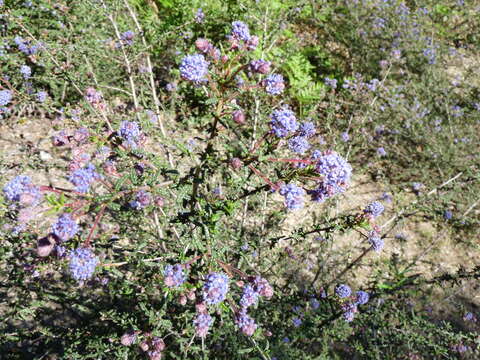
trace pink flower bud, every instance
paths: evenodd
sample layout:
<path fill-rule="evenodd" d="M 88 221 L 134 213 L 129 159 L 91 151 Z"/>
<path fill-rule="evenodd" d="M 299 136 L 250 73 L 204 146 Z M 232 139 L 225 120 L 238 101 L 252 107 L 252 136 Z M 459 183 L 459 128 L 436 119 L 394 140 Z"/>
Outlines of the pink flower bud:
<path fill-rule="evenodd" d="M 152 340 L 152 344 L 153 348 L 157 351 L 163 351 L 165 348 L 165 344 L 162 338 L 155 336 Z"/>
<path fill-rule="evenodd" d="M 187 297 L 183 295 L 182 294 L 179 298 L 179 300 L 178 300 L 181 306 L 182 304 L 182 306 L 186 305 L 187 301 Z"/>
<path fill-rule="evenodd" d="M 135 342 L 136 338 L 136 333 L 134 332 L 132 333 L 126 333 L 123 335 L 122 336 L 120 340 L 121 344 L 125 346 L 129 346 L 133 344 Z"/>
<path fill-rule="evenodd" d="M 241 110 L 237 110 L 233 112 L 232 117 L 234 122 L 240 125 L 244 125 L 245 123 L 245 113 Z"/>
<path fill-rule="evenodd" d="M 146 340 L 145 340 L 143 341 L 139 344 L 139 347 L 144 351 L 148 351 L 149 347 L 149 346 Z"/>
<path fill-rule="evenodd" d="M 195 45 L 198 50 L 204 53 L 207 53 L 212 47 L 211 43 L 206 39 L 205 39 L 200 38 L 195 41 Z"/>
<path fill-rule="evenodd" d="M 232 168 L 234 169 L 238 169 L 243 165 L 242 161 L 238 158 L 235 157 L 235 158 L 230 159 L 229 163 Z"/>
<path fill-rule="evenodd" d="M 259 38 L 256 36 L 251 36 L 247 43 L 247 49 L 251 51 L 255 50 L 258 45 L 259 41 Z"/>
<path fill-rule="evenodd" d="M 202 302 L 203 303 L 197 303 L 196 306 L 196 311 L 199 313 L 206 313 L 207 309 L 207 308 L 206 304 Z"/>
<path fill-rule="evenodd" d="M 187 294 L 187 298 L 192 301 L 195 300 L 196 296 L 195 291 L 193 290 L 189 291 Z"/>
<path fill-rule="evenodd" d="M 106 174 L 113 176 L 119 176 L 119 175 L 116 169 L 115 163 L 111 161 L 106 161 L 103 165 L 103 170 L 104 170 Z"/>
<path fill-rule="evenodd" d="M 163 197 L 157 196 L 155 199 L 155 205 L 159 207 L 163 207 L 165 202 Z"/>

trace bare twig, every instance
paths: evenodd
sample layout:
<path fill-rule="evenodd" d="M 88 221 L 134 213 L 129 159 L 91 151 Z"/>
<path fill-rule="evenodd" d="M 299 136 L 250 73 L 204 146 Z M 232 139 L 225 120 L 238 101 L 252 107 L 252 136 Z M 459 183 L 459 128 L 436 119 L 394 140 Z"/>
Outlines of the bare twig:
<path fill-rule="evenodd" d="M 107 16 L 111 23 L 114 29 L 116 37 L 119 42 L 119 46 L 122 52 L 126 69 L 130 84 L 131 92 L 135 108 L 136 115 L 138 118 L 138 111 L 139 107 L 138 100 L 136 94 L 136 89 L 135 84 L 133 78 L 133 74 L 131 65 L 124 46 L 123 47 L 121 36 L 117 25 L 114 19 L 112 14 L 108 12 L 107 7 L 104 1 L 102 1 L 103 6 L 107 13 Z"/>
<path fill-rule="evenodd" d="M 152 93 L 152 97 L 154 101 L 156 115 L 158 124 L 163 138 L 166 138 L 166 132 L 163 125 L 163 122 L 160 116 L 160 106 L 164 112 L 165 110 L 162 106 L 157 94 L 154 77 L 153 76 L 153 69 L 149 53 L 147 52 L 145 53 L 147 65 L 149 77 L 150 86 Z M 125 5 L 131 17 L 134 22 L 140 37 L 143 45 L 146 50 L 148 45 L 143 33 L 141 26 L 134 11 L 129 5 L 128 0 L 124 0 Z M 170 152 L 166 148 L 166 153 L 170 166 L 174 167 L 173 161 Z"/>

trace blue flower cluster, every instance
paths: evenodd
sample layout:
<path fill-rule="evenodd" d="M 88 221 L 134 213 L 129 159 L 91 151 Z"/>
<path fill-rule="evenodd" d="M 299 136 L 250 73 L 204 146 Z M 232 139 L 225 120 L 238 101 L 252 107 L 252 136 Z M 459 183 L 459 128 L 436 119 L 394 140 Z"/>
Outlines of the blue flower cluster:
<path fill-rule="evenodd" d="M 296 210 L 302 208 L 304 204 L 304 196 L 306 192 L 301 188 L 293 184 L 287 184 L 282 187 L 279 192 L 285 199 L 285 206 L 290 210 Z"/>
<path fill-rule="evenodd" d="M 78 225 L 69 213 L 63 213 L 58 219 L 52 226 L 52 232 L 58 239 L 62 241 L 66 241 L 70 239 L 75 236 L 78 231 Z"/>
<path fill-rule="evenodd" d="M 240 329 L 246 336 L 252 336 L 256 329 L 257 329 L 257 325 L 254 320 L 254 319 L 250 317 L 247 313 L 245 309 L 243 309 L 237 314 L 236 319 L 236 324 Z"/>
<path fill-rule="evenodd" d="M 86 167 L 75 170 L 69 177 L 69 181 L 75 185 L 75 190 L 81 193 L 87 193 L 89 190 L 91 184 L 96 180 L 100 179 L 101 177 L 96 171 L 94 165 L 90 163 Z"/>
<path fill-rule="evenodd" d="M 296 136 L 290 139 L 289 138 L 288 145 L 290 150 L 296 153 L 300 154 L 304 154 L 310 147 L 310 145 L 306 137 L 302 136 Z"/>
<path fill-rule="evenodd" d="M 315 135 L 316 130 L 315 125 L 311 122 L 305 122 L 299 125 L 299 135 L 307 138 L 312 136 Z"/>
<path fill-rule="evenodd" d="M 314 152 L 312 159 L 316 161 L 315 168 L 318 174 L 322 176 L 322 180 L 319 183 L 317 189 L 309 191 L 314 201 L 322 202 L 338 193 L 344 192 L 350 180 L 352 169 L 351 165 L 342 157 L 334 151 L 330 150 L 322 153 L 318 151 Z"/>
<path fill-rule="evenodd" d="M 241 21 L 234 21 L 232 24 L 232 36 L 237 39 L 242 40 L 246 42 L 250 40 L 251 36 L 249 30 L 248 25 Z"/>
<path fill-rule="evenodd" d="M 27 205 L 29 206 L 38 204 L 42 198 L 42 194 L 39 188 L 33 184 L 30 177 L 22 175 L 19 175 L 6 184 L 3 189 L 5 196 L 9 201 L 13 202 L 17 202 L 21 205 Z"/>
<path fill-rule="evenodd" d="M 229 290 L 229 278 L 226 274 L 222 273 L 212 272 L 207 277 L 206 282 L 203 287 L 203 297 L 206 303 L 210 305 L 217 304 L 221 302 L 225 299 L 227 294 Z"/>
<path fill-rule="evenodd" d="M 344 284 L 339 284 L 335 289 L 335 294 L 341 298 L 345 298 L 350 296 L 352 291 L 351 292 L 351 288 L 348 285 Z"/>
<path fill-rule="evenodd" d="M 186 56 L 182 61 L 180 67 L 180 74 L 183 79 L 197 83 L 204 82 L 208 81 L 206 77 L 208 73 L 209 62 L 205 60 L 204 56 L 200 54 L 195 54 Z"/>
<path fill-rule="evenodd" d="M 127 31 L 126 31 L 120 35 L 121 44 L 119 44 L 119 46 L 126 45 L 124 46 L 129 46 L 133 44 L 133 39 L 135 35 L 135 34 L 133 31 L 129 30 Z"/>
<path fill-rule="evenodd" d="M 20 68 L 20 72 L 22 75 L 24 79 L 29 79 L 31 76 L 31 72 L 32 72 L 31 68 L 27 65 L 22 65 Z"/>
<path fill-rule="evenodd" d="M 369 302 L 369 295 L 367 292 L 363 291 L 357 291 L 356 294 L 355 300 L 355 304 L 359 305 L 363 305 Z"/>
<path fill-rule="evenodd" d="M 379 252 L 383 249 L 384 245 L 384 241 L 376 231 L 370 231 L 368 235 L 368 241 L 374 251 Z"/>
<path fill-rule="evenodd" d="M 91 278 L 99 261 L 92 251 L 88 248 L 77 248 L 69 253 L 70 262 L 69 263 L 69 269 L 71 274 L 73 278 L 79 282 L 85 281 Z"/>
<path fill-rule="evenodd" d="M 259 295 L 259 293 L 255 290 L 253 286 L 249 284 L 248 284 L 243 287 L 243 293 L 240 302 L 240 306 L 241 304 L 242 308 L 247 308 L 253 305 L 257 302 Z"/>
<path fill-rule="evenodd" d="M 149 205 L 152 201 L 152 197 L 150 193 L 144 190 L 141 190 L 136 193 L 135 198 L 135 199 L 130 202 L 129 203 L 130 207 L 134 208 L 132 209 L 140 210 L 144 208 Z"/>
<path fill-rule="evenodd" d="M 178 264 L 174 265 L 167 265 L 165 268 L 163 273 L 164 277 L 164 282 L 166 286 L 171 287 L 178 287 L 184 283 L 185 282 L 185 278 L 182 265 Z"/>
<path fill-rule="evenodd" d="M 374 218 L 379 216 L 383 213 L 384 209 L 384 208 L 383 204 L 377 201 L 375 201 L 373 202 L 366 206 L 367 207 L 363 210 L 364 214 L 367 214 L 373 216 Z"/>
<path fill-rule="evenodd" d="M 298 129 L 299 126 L 296 120 L 295 114 L 287 107 L 284 107 L 280 109 L 274 110 L 270 116 L 271 121 L 270 124 L 273 132 L 276 136 L 281 138 L 286 137 L 289 133 L 294 132 Z"/>
<path fill-rule="evenodd" d="M 266 74 L 270 71 L 271 63 L 262 59 L 257 59 L 259 60 L 252 60 L 249 65 L 250 70 L 254 73 L 262 74 Z"/>
<path fill-rule="evenodd" d="M 349 322 L 353 321 L 355 314 L 358 310 L 357 305 L 353 303 L 347 302 L 348 303 L 344 303 L 341 307 L 343 312 L 342 316 L 345 321 L 348 322 Z"/>
<path fill-rule="evenodd" d="M 194 324 L 196 329 L 196 335 L 199 337 L 205 337 L 207 334 L 209 329 L 213 322 L 213 320 L 211 316 L 207 313 L 199 313 L 194 320 Z"/>
<path fill-rule="evenodd" d="M 5 106 L 11 102 L 12 98 L 12 92 L 9 90 L 1 90 L 0 93 L 0 105 L 1 107 Z"/>
<path fill-rule="evenodd" d="M 283 76 L 279 74 L 269 74 L 263 81 L 263 86 L 264 86 L 267 93 L 271 95 L 278 95 L 282 93 L 285 87 Z"/>
<path fill-rule="evenodd" d="M 47 92 L 43 91 L 40 91 L 36 93 L 36 97 L 37 101 L 41 103 L 45 102 L 46 99 L 48 95 Z"/>
<path fill-rule="evenodd" d="M 120 137 L 124 140 L 123 144 L 125 147 L 134 149 L 138 147 L 138 144 L 141 139 L 142 134 L 139 126 L 137 122 L 123 121 L 120 125 L 119 132 Z"/>
<path fill-rule="evenodd" d="M 32 55 L 36 54 L 39 49 L 41 48 L 41 44 L 38 44 L 30 45 L 30 41 L 24 39 L 18 36 L 14 38 L 14 41 L 20 51 L 27 55 Z"/>

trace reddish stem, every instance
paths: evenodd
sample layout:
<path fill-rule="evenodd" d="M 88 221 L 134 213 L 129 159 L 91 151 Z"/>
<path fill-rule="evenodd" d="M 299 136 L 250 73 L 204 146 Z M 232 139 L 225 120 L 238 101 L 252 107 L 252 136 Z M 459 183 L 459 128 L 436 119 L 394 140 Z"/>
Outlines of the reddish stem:
<path fill-rule="evenodd" d="M 101 219 L 106 208 L 106 204 L 104 205 L 103 205 L 100 211 L 97 215 L 94 223 L 87 239 L 84 243 L 84 247 L 88 247 L 90 246 L 90 242 L 94 232 L 100 220 Z"/>
<path fill-rule="evenodd" d="M 83 193 L 72 190 L 62 188 L 46 186 L 40 186 L 40 191 L 46 191 L 53 192 L 61 194 L 67 193 L 71 193 L 77 195 L 85 197 L 89 197 L 88 195 Z"/>
<path fill-rule="evenodd" d="M 272 187 L 272 188 L 277 190 L 279 188 L 278 186 L 274 184 L 263 175 L 260 171 L 256 169 L 253 165 L 249 164 L 248 167 L 257 175 L 263 179 L 266 183 Z"/>
<path fill-rule="evenodd" d="M 184 265 L 183 263 L 183 268 L 186 268 L 198 260 L 203 257 L 203 253 L 202 255 L 199 255 L 185 263 Z"/>
<path fill-rule="evenodd" d="M 278 162 L 298 163 L 312 164 L 315 163 L 315 162 L 311 160 L 293 159 L 285 159 L 271 158 L 266 159 L 269 161 Z"/>
<path fill-rule="evenodd" d="M 251 150 L 251 153 L 254 153 L 258 148 L 261 144 L 267 137 L 270 133 L 270 131 L 268 131 L 260 138 L 259 138 Z"/>

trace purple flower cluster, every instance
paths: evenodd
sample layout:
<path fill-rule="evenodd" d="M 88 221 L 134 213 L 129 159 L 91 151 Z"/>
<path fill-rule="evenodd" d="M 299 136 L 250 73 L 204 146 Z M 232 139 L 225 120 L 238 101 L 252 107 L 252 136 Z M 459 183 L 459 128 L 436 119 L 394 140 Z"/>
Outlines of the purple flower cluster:
<path fill-rule="evenodd" d="M 144 208 L 149 205 L 152 201 L 152 197 L 150 193 L 146 191 L 142 190 L 141 190 L 136 193 L 135 197 L 136 198 L 129 203 L 129 204 L 133 209 L 140 210 Z"/>
<path fill-rule="evenodd" d="M 289 138 L 288 145 L 290 150 L 296 153 L 300 154 L 304 154 L 310 147 L 310 145 L 307 139 L 303 136 L 296 136 L 290 139 Z"/>
<path fill-rule="evenodd" d="M 387 153 L 383 147 L 379 147 L 378 149 L 377 147 L 377 154 L 382 157 L 386 156 L 387 154 Z"/>
<path fill-rule="evenodd" d="M 374 231 L 370 231 L 368 235 L 368 241 L 374 251 L 379 252 L 383 249 L 384 245 L 384 240 L 379 236 L 378 232 Z"/>
<path fill-rule="evenodd" d="M 78 231 L 78 225 L 69 213 L 63 213 L 58 219 L 52 226 L 52 232 L 59 240 L 63 241 L 67 241 L 73 237 Z"/>
<path fill-rule="evenodd" d="M 373 216 L 374 218 L 379 216 L 383 213 L 384 209 L 384 208 L 383 204 L 377 201 L 375 201 L 373 202 L 366 206 L 367 207 L 363 210 L 364 214 L 367 214 Z"/>
<path fill-rule="evenodd" d="M 20 68 L 20 72 L 25 80 L 30 78 L 31 76 L 31 68 L 27 65 L 22 65 Z"/>
<path fill-rule="evenodd" d="M 285 87 L 283 76 L 279 74 L 269 74 L 263 81 L 263 86 L 264 86 L 267 93 L 271 95 L 278 95 L 282 93 Z"/>
<path fill-rule="evenodd" d="M 355 314 L 358 310 L 357 305 L 353 303 L 348 302 L 344 304 L 341 306 L 343 313 L 342 315 L 344 319 L 346 322 L 350 322 L 353 321 Z"/>
<path fill-rule="evenodd" d="M 93 274 L 98 263 L 98 258 L 94 254 L 89 248 L 78 248 L 71 251 L 69 255 L 70 258 L 69 267 L 70 272 L 73 278 L 79 282 L 85 281 L 92 277 Z"/>
<path fill-rule="evenodd" d="M 133 31 L 129 30 L 120 35 L 120 38 L 123 45 L 129 46 L 133 44 L 133 39 L 135 35 L 135 34 Z"/>
<path fill-rule="evenodd" d="M 0 93 L 0 105 L 1 107 L 5 106 L 11 102 L 12 98 L 12 92 L 9 90 L 1 90 Z"/>
<path fill-rule="evenodd" d="M 196 23 L 202 23 L 204 21 L 205 15 L 202 9 L 203 8 L 198 8 L 196 13 L 194 19 Z"/>
<path fill-rule="evenodd" d="M 289 108 L 285 107 L 280 109 L 274 110 L 270 116 L 271 121 L 270 124 L 272 128 L 273 133 L 278 137 L 282 138 L 287 136 L 291 132 L 295 132 L 298 128 L 298 124 L 296 120 L 295 114 Z"/>
<path fill-rule="evenodd" d="M 212 325 L 213 321 L 212 317 L 207 313 L 199 313 L 196 317 L 193 322 L 194 322 L 196 335 L 199 337 L 205 337 L 207 334 L 211 325 Z"/>
<path fill-rule="evenodd" d="M 75 185 L 75 190 L 81 193 L 87 193 L 89 190 L 91 184 L 96 180 L 100 179 L 102 177 L 96 172 L 94 164 L 88 164 L 86 167 L 75 170 L 69 177 L 69 181 Z"/>
<path fill-rule="evenodd" d="M 348 132 L 342 132 L 341 135 L 341 137 L 344 142 L 348 142 L 350 140 L 350 136 L 349 136 Z"/>
<path fill-rule="evenodd" d="M 142 134 L 139 126 L 137 122 L 123 121 L 121 122 L 119 130 L 119 134 L 124 140 L 123 144 L 125 147 L 134 149 L 138 147 L 138 142 L 142 139 Z"/>
<path fill-rule="evenodd" d="M 178 264 L 174 265 L 167 265 L 164 270 L 164 282 L 166 286 L 171 287 L 178 287 L 184 283 L 185 282 L 185 278 L 182 265 Z"/>
<path fill-rule="evenodd" d="M 40 49 L 41 45 L 39 44 L 30 45 L 30 41 L 24 39 L 18 36 L 14 38 L 14 41 L 20 51 L 27 55 L 33 55 Z"/>
<path fill-rule="evenodd" d="M 266 74 L 270 71 L 271 63 L 262 59 L 257 59 L 259 60 L 252 60 L 249 65 L 250 70 L 254 73 L 265 74 Z"/>
<path fill-rule="evenodd" d="M 218 304 L 224 300 L 229 289 L 229 278 L 226 274 L 222 273 L 212 272 L 207 277 L 206 282 L 203 287 L 203 297 L 206 303 L 210 305 L 214 304 Z"/>
<path fill-rule="evenodd" d="M 299 327 L 302 323 L 303 322 L 301 318 L 300 317 L 296 317 L 292 319 L 292 320 L 294 327 Z"/>
<path fill-rule="evenodd" d="M 251 36 L 248 26 L 244 22 L 240 21 L 236 21 L 232 23 L 232 32 L 230 36 L 228 36 L 232 49 L 240 49 L 240 42 L 243 41 L 245 46 L 245 49 L 250 51 L 255 50 L 258 44 L 259 40 L 257 36 Z"/>
<path fill-rule="evenodd" d="M 352 169 L 349 163 L 342 157 L 334 151 L 330 150 L 322 153 L 317 151 L 313 154 L 312 159 L 317 161 L 315 167 L 317 173 L 322 176 L 322 180 L 319 183 L 317 189 L 309 191 L 314 201 L 322 202 L 338 193 L 344 192 L 350 180 Z"/>
<path fill-rule="evenodd" d="M 36 97 L 37 101 L 41 103 L 45 102 L 46 99 L 48 95 L 47 92 L 43 91 L 40 91 L 36 93 Z"/>
<path fill-rule="evenodd" d="M 249 316 L 246 311 L 246 309 L 243 309 L 237 314 L 236 319 L 236 324 L 240 329 L 246 336 L 252 336 L 256 329 L 257 329 L 257 325 L 254 320 L 254 319 Z"/>
<path fill-rule="evenodd" d="M 240 302 L 240 304 L 242 308 L 247 308 L 253 305 L 257 302 L 259 295 L 259 293 L 255 290 L 253 286 L 249 284 L 246 284 L 243 289 L 243 293 Z"/>
<path fill-rule="evenodd" d="M 90 87 L 85 90 L 85 100 L 89 103 L 95 108 L 100 109 L 104 109 L 106 105 L 104 104 L 103 100 L 103 96 L 101 92 L 97 91 L 94 88 Z"/>
<path fill-rule="evenodd" d="M 314 297 L 312 297 L 309 301 L 310 305 L 313 310 L 317 310 L 320 306 L 319 300 Z"/>
<path fill-rule="evenodd" d="M 250 40 L 251 36 L 249 30 L 248 25 L 241 21 L 234 21 L 232 24 L 232 36 L 237 39 L 242 40 L 246 42 Z"/>
<path fill-rule="evenodd" d="M 183 58 L 180 67 L 180 72 L 183 79 L 197 83 L 204 82 L 208 81 L 206 77 L 208 73 L 209 62 L 205 60 L 204 56 L 200 54 L 195 54 L 193 55 L 189 55 Z"/>
<path fill-rule="evenodd" d="M 311 122 L 305 122 L 299 125 L 299 135 L 307 138 L 312 136 L 315 135 L 316 130 L 315 125 Z"/>
<path fill-rule="evenodd" d="M 338 88 L 337 87 L 337 79 L 333 78 L 334 79 L 327 77 L 325 77 L 324 80 L 325 84 L 329 86 L 334 89 Z"/>
<path fill-rule="evenodd" d="M 445 210 L 443 214 L 444 219 L 447 220 L 451 220 L 453 218 L 453 214 L 452 211 L 449 210 Z"/>
<path fill-rule="evenodd" d="M 370 297 L 368 293 L 364 291 L 357 291 L 356 293 L 355 300 L 355 304 L 358 305 L 363 305 L 367 303 L 368 303 Z"/>
<path fill-rule="evenodd" d="M 253 283 L 255 291 L 258 292 L 259 295 L 264 297 L 269 298 L 273 296 L 273 289 L 266 279 L 263 278 L 259 276 L 258 276 L 254 279 Z"/>
<path fill-rule="evenodd" d="M 285 184 L 279 191 L 280 195 L 284 196 L 285 200 L 285 206 L 290 210 L 296 210 L 302 208 L 304 204 L 304 199 L 305 191 L 301 188 L 293 184 Z"/>
<path fill-rule="evenodd" d="M 335 289 L 335 294 L 341 298 L 345 298 L 350 296 L 351 294 L 351 289 L 348 285 L 344 284 L 339 284 Z"/>
<path fill-rule="evenodd" d="M 471 312 L 467 312 L 463 317 L 463 320 L 466 321 L 476 322 L 477 321 L 477 317 Z"/>
<path fill-rule="evenodd" d="M 39 188 L 32 183 L 30 177 L 22 175 L 19 175 L 6 184 L 3 189 L 5 196 L 9 201 L 14 202 L 18 202 L 20 205 L 29 206 L 37 205 L 42 199 L 42 195 Z"/>

